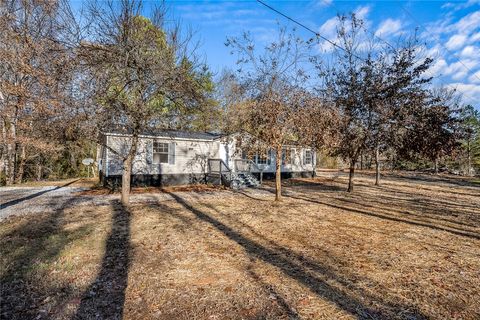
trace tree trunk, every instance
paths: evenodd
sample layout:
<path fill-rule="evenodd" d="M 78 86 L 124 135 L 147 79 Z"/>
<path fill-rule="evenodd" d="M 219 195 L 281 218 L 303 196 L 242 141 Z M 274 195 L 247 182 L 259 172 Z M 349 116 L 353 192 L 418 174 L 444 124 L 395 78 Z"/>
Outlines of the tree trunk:
<path fill-rule="evenodd" d="M 375 181 L 375 185 L 377 185 L 377 187 L 380 183 L 380 171 L 379 154 L 379 148 L 377 147 L 375 151 L 375 164 L 376 172 Z"/>
<path fill-rule="evenodd" d="M 2 178 L 4 174 L 5 170 L 5 157 L 3 153 L 2 154 L 0 160 L 0 187 L 2 184 Z"/>
<path fill-rule="evenodd" d="M 7 166 L 6 164 L 7 156 L 6 158 L 7 145 L 6 140 L 7 142 L 7 134 L 5 121 L 2 126 L 2 150 L 0 162 L 0 180 L 4 174 L 6 179 L 7 169 L 6 171 Z"/>
<path fill-rule="evenodd" d="M 282 154 L 282 150 L 281 148 L 277 148 L 276 153 L 276 177 L 275 184 L 276 190 L 275 197 L 275 201 L 280 201 L 281 199 L 281 168 Z"/>
<path fill-rule="evenodd" d="M 468 139 L 467 144 L 467 176 L 471 176 L 471 152 L 470 139 Z"/>
<path fill-rule="evenodd" d="M 41 164 L 37 164 L 36 180 L 39 181 L 42 179 L 42 166 Z"/>
<path fill-rule="evenodd" d="M 349 176 L 349 180 L 347 192 L 353 192 L 354 184 L 353 180 L 354 178 L 354 174 L 356 162 L 356 159 L 351 159 L 350 162 Z"/>
<path fill-rule="evenodd" d="M 434 170 L 435 174 L 438 174 L 439 173 L 438 166 L 438 158 L 435 158 L 434 163 Z"/>
<path fill-rule="evenodd" d="M 129 201 L 129 197 L 131 186 L 131 182 L 132 166 L 134 154 L 133 156 L 130 152 L 123 164 L 122 179 L 121 197 L 121 201 L 123 205 L 128 205 Z"/>
<path fill-rule="evenodd" d="M 14 184 L 15 180 L 15 167 L 16 163 L 15 159 L 16 149 L 16 128 L 15 121 L 12 120 L 10 124 L 10 138 L 8 143 L 7 144 L 7 157 L 6 180 L 6 185 L 10 185 Z"/>
<path fill-rule="evenodd" d="M 360 156 L 360 170 L 363 170 L 364 169 L 363 160 L 363 152 Z"/>
<path fill-rule="evenodd" d="M 20 148 L 20 159 L 18 165 L 18 169 L 15 180 L 16 180 L 16 183 L 21 183 L 23 180 L 24 170 L 26 158 L 26 147 L 22 144 Z"/>
<path fill-rule="evenodd" d="M 131 188 L 131 182 L 132 168 L 133 162 L 136 152 L 138 140 L 138 136 L 134 134 L 130 148 L 129 152 L 123 162 L 122 181 L 121 197 L 121 201 L 123 205 L 128 205 L 129 201 L 129 197 Z"/>
<path fill-rule="evenodd" d="M 77 161 L 74 154 L 74 151 L 69 148 L 70 158 L 71 170 L 74 171 L 69 173 L 72 174 L 75 176 L 79 175 L 80 172 L 79 171 L 77 165 Z"/>

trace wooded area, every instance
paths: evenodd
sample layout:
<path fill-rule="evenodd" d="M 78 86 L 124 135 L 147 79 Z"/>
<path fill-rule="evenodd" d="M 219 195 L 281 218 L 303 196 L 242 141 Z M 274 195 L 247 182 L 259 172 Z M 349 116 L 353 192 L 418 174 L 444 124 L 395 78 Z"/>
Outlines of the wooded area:
<path fill-rule="evenodd" d="M 86 176 L 86 168 L 80 163 L 85 156 L 94 158 L 100 131 L 116 127 L 132 135 L 130 148 L 123 160 L 123 202 L 128 202 L 131 167 L 140 131 L 149 128 L 213 131 L 222 133 L 245 132 L 255 140 L 255 152 L 272 150 L 277 155 L 276 200 L 281 198 L 280 163 L 284 146 L 293 143 L 314 147 L 325 155 L 341 158 L 348 165 L 350 173 L 348 191 L 353 191 L 355 169 L 366 157 L 377 171 L 375 184 L 379 185 L 381 168 L 446 170 L 452 173 L 472 175 L 480 171 L 480 114 L 476 106 L 464 105 L 460 96 L 452 89 L 434 87 L 427 72 L 434 62 L 414 34 L 400 38 L 392 45 L 367 32 L 362 20 L 355 15 L 339 16 L 338 37 L 341 41 L 327 60 L 315 50 L 319 38 L 303 39 L 293 30 L 279 25 L 276 40 L 263 47 L 257 47 L 250 33 L 227 39 L 226 44 L 238 58 L 238 68 L 214 76 L 198 54 L 198 42 L 190 31 L 177 23 L 164 24 L 167 10 L 162 3 L 147 15 L 140 0 L 86 2 L 79 13 L 74 11 L 66 1 L 5 0 L 0 6 L 0 99 L 2 137 L 0 167 L 1 184 L 11 185 L 29 180 Z"/>

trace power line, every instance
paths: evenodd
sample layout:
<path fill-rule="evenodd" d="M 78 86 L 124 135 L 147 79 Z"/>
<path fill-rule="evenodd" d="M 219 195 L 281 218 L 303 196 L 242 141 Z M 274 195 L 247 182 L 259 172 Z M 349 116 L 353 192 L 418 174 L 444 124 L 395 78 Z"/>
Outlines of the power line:
<path fill-rule="evenodd" d="M 447 48 L 440 40 L 438 36 L 436 36 L 436 39 L 439 44 L 452 55 L 469 71 L 472 72 L 466 65 Z M 416 22 L 418 27 L 422 27 L 427 33 L 429 31 L 410 13 L 402 4 L 401 9 L 404 10 L 410 17 L 415 22 Z M 432 76 L 432 78 L 436 78 L 440 79 L 440 84 L 444 86 L 452 88 L 456 91 L 458 91 L 458 84 L 455 86 L 451 84 L 447 84 L 440 76 Z M 471 95 L 465 93 L 465 92 L 461 92 L 459 93 L 465 97 L 470 98 L 472 101 L 475 100 Z M 478 78 L 479 77 L 474 74 L 473 75 Z"/>
<path fill-rule="evenodd" d="M 467 71 L 472 73 L 474 77 L 476 77 L 479 81 L 480 79 L 480 77 L 475 74 L 467 65 L 463 63 L 463 61 L 459 58 L 452 52 L 442 43 L 437 35 L 435 35 L 435 36 L 437 43 L 438 43 L 455 58 L 458 60 L 458 61 Z M 403 5 L 401 7 L 415 22 L 427 32 L 429 31 L 411 14 Z"/>
<path fill-rule="evenodd" d="M 363 27 L 365 31 L 366 32 L 370 33 L 372 36 L 380 40 L 386 44 L 392 49 L 395 51 L 396 51 L 396 48 L 390 43 L 384 39 L 372 32 L 369 32 L 365 24 L 364 27 Z M 337 12 L 338 12 L 342 11 L 334 4 L 336 3 L 332 1 L 331 5 L 333 5 Z"/>
<path fill-rule="evenodd" d="M 326 41 L 335 47 L 344 51 L 347 52 L 347 50 L 329 39 L 323 36 L 318 32 L 315 31 L 307 26 L 283 13 L 271 6 L 267 4 L 261 0 L 255 0 L 260 4 L 282 16 L 287 19 L 303 28 L 308 31 L 312 33 L 316 36 Z M 387 44 L 391 47 L 394 48 L 390 43 L 383 39 L 378 36 L 374 35 L 377 38 L 381 40 Z M 442 81 L 442 85 L 452 87 L 456 92 L 458 88 L 454 88 L 451 84 L 447 84 Z M 354 54 L 351 54 L 355 57 L 363 61 L 367 60 Z M 465 96 L 472 98 L 471 96 L 461 93 Z M 461 61 L 457 58 L 460 62 L 463 65 L 470 71 Z M 402 9 L 406 10 L 405 9 L 402 5 Z M 439 79 L 439 76 L 435 77 Z"/>
<path fill-rule="evenodd" d="M 318 32 L 317 32 L 298 21 L 290 17 L 260 0 L 256 0 L 256 1 L 264 6 L 296 24 L 307 30 L 312 33 L 319 38 L 320 38 L 326 41 L 335 47 L 344 51 L 348 53 L 348 51 L 344 48 L 338 45 L 334 42 L 327 38 L 323 36 Z M 358 56 L 354 54 L 351 54 L 358 59 L 365 61 L 365 59 Z"/>

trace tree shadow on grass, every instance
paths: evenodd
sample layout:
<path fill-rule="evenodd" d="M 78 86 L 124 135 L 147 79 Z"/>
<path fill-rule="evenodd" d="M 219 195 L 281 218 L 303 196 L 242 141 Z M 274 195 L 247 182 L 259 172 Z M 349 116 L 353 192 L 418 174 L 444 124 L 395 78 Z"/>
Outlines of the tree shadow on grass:
<path fill-rule="evenodd" d="M 408 182 L 417 181 L 424 182 L 428 184 L 436 184 L 441 183 L 456 186 L 473 188 L 473 190 L 478 189 L 480 190 L 480 186 L 476 183 L 460 178 L 450 178 L 445 176 L 439 175 L 433 175 L 418 174 L 408 177 L 409 176 L 394 175 L 390 177 L 392 180 L 405 181 L 410 181 Z"/>
<path fill-rule="evenodd" d="M 61 186 L 58 186 L 51 189 L 43 190 L 39 192 L 31 194 L 22 198 L 17 199 L 9 201 L 3 204 L 0 204 L 0 210 L 2 210 L 8 207 L 15 205 L 24 201 L 32 199 L 42 195 L 46 193 L 54 191 L 70 185 L 78 181 L 79 179 L 72 181 Z"/>
<path fill-rule="evenodd" d="M 72 319 L 122 319 L 124 310 L 125 294 L 128 278 L 128 271 L 131 258 L 130 231 L 130 226 L 131 214 L 129 209 L 117 201 L 112 204 L 113 210 L 111 231 L 106 242 L 105 252 L 100 270 L 95 280 L 85 291 L 81 299 L 80 305 Z"/>
<path fill-rule="evenodd" d="M 392 216 L 387 214 L 376 213 L 356 208 L 353 208 L 335 204 L 326 202 L 311 198 L 298 196 L 295 192 L 290 191 L 288 192 L 283 192 L 282 196 L 290 198 L 327 206 L 333 208 L 351 212 L 383 219 L 392 221 L 405 223 L 417 226 L 425 227 L 436 230 L 441 231 L 445 231 L 457 235 L 475 239 L 480 239 L 480 235 L 473 231 L 469 230 L 465 230 L 457 227 L 451 226 L 442 226 L 433 224 L 420 219 L 406 218 L 396 216 Z M 353 201 L 343 199 L 335 198 L 335 200 L 350 202 L 358 205 L 362 205 Z M 263 188 L 261 189 L 274 194 L 274 190 Z"/>
<path fill-rule="evenodd" d="M 47 319 L 48 310 L 55 308 L 63 304 L 74 289 L 62 283 L 55 283 L 47 284 L 41 280 L 50 265 L 70 242 L 83 238 L 91 231 L 91 225 L 83 226 L 77 229 L 68 231 L 63 228 L 65 211 L 76 202 L 73 196 L 63 203 L 59 209 L 49 214 L 43 214 L 33 217 L 22 217 L 22 223 L 11 231 L 3 235 L 0 240 L 0 245 L 2 249 L 2 272 L 0 280 L 0 290 L 1 294 L 0 305 L 0 319 Z"/>
<path fill-rule="evenodd" d="M 468 228 L 478 228 L 478 223 L 467 223 L 461 220 L 463 218 L 473 218 L 476 212 L 466 205 L 454 204 L 447 205 L 447 203 L 437 203 L 433 200 L 429 200 L 425 198 L 420 198 L 410 195 L 412 199 L 403 199 L 381 195 L 370 195 L 362 193 L 356 193 L 345 197 L 331 197 L 327 195 L 322 195 L 322 198 L 334 201 L 342 202 L 353 205 L 359 208 L 371 209 L 377 212 L 388 215 L 395 214 L 411 219 L 418 222 L 433 223 L 439 226 L 443 225 L 460 231 L 471 232 L 476 231 Z"/>
<path fill-rule="evenodd" d="M 475 239 L 480 239 L 480 235 L 474 232 L 470 231 L 456 229 L 453 227 L 446 227 L 440 226 L 422 221 L 392 216 L 384 214 L 375 213 L 355 208 L 348 207 L 325 202 L 308 198 L 291 195 L 286 196 L 293 199 L 295 199 L 310 202 L 323 205 L 342 210 L 369 216 L 392 221 L 406 223 L 412 225 L 424 227 L 440 231 L 445 231 L 457 235 Z"/>
<path fill-rule="evenodd" d="M 385 235 L 396 238 L 403 239 L 407 239 L 410 241 L 437 248 L 446 252 L 453 253 L 460 253 L 470 255 L 475 257 L 479 257 L 479 254 L 467 251 L 455 249 L 455 250 L 447 246 L 442 246 L 435 244 L 430 241 L 422 241 L 413 237 L 410 237 L 404 234 L 400 235 L 396 235 L 389 232 L 385 232 L 381 230 L 377 230 L 369 228 L 365 228 L 357 225 L 344 223 L 337 220 L 336 219 L 335 223 L 352 228 L 380 234 Z M 244 226 L 257 236 L 262 237 L 262 236 L 255 232 L 251 227 L 239 222 L 243 226 Z M 222 214 L 218 210 L 211 206 L 204 204 L 208 207 L 220 214 Z M 280 217 L 289 219 L 289 216 L 285 216 L 277 213 Z M 342 200 L 344 199 L 333 198 L 329 198 L 335 200 Z M 248 197 L 254 200 L 260 200 L 253 197 Z M 303 213 L 304 215 L 306 214 L 313 217 L 312 215 L 307 213 Z M 318 219 L 318 216 L 313 216 L 317 219 Z M 318 250 L 322 248 L 316 248 Z M 238 193 L 243 194 L 244 193 Z"/>
<path fill-rule="evenodd" d="M 268 199 L 263 199 L 256 197 L 255 197 L 243 190 L 236 190 L 238 191 L 233 191 L 237 194 L 239 194 L 252 200 L 259 201 L 269 202 L 272 200 Z"/>
<path fill-rule="evenodd" d="M 326 272 L 328 277 L 335 281 L 348 282 L 339 278 L 333 273 L 327 270 L 326 267 L 319 265 L 315 262 L 303 257 L 296 257 L 295 253 L 285 248 L 279 250 L 268 248 L 259 243 L 244 236 L 235 230 L 223 223 L 189 204 L 189 203 L 176 194 L 170 193 L 173 198 L 186 209 L 193 213 L 199 219 L 208 223 L 222 233 L 231 240 L 243 247 L 247 254 L 251 257 L 256 258 L 277 268 L 282 271 L 285 275 L 297 281 L 307 287 L 313 292 L 321 298 L 330 301 L 346 312 L 360 319 L 370 319 L 374 318 L 391 319 L 397 318 L 426 319 L 426 316 L 412 306 L 403 305 L 399 303 L 395 304 L 384 301 L 380 297 L 370 297 L 365 292 L 362 299 L 356 298 L 346 290 L 338 288 L 322 279 L 323 273 Z M 374 304 L 382 306 L 375 309 Z M 347 285 L 346 288 L 352 288 Z"/>
<path fill-rule="evenodd" d="M 264 282 L 257 273 L 255 273 L 251 265 L 249 265 L 246 271 L 249 276 L 259 285 L 261 286 L 263 290 L 267 293 L 275 300 L 278 305 L 285 313 L 289 319 L 294 320 L 301 319 L 300 315 L 297 312 L 283 297 L 282 295 L 278 293 L 274 286 Z"/>

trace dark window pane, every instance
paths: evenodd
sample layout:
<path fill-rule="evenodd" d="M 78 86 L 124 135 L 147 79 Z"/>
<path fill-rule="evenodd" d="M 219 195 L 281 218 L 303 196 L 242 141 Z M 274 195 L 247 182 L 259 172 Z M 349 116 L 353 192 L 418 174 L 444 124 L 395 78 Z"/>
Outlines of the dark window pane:
<path fill-rule="evenodd" d="M 153 163 L 168 163 L 168 151 L 169 145 L 168 143 L 158 142 L 154 141 L 153 146 Z"/>

